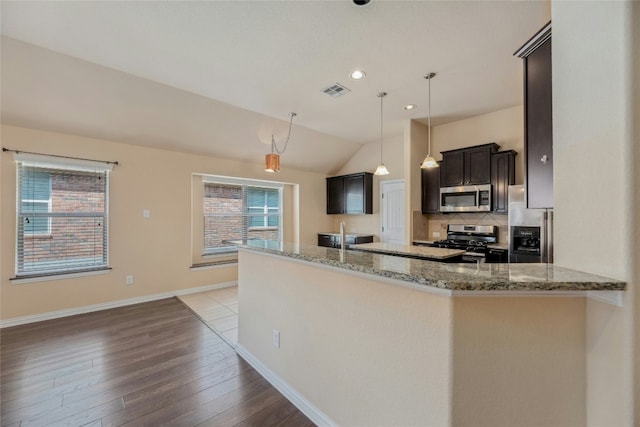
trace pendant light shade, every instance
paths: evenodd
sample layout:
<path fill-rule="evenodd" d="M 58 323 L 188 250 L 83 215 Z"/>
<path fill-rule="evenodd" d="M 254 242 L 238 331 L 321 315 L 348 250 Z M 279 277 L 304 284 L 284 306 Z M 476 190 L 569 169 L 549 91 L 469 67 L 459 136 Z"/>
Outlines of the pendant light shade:
<path fill-rule="evenodd" d="M 432 72 L 423 77 L 428 80 L 428 142 L 428 151 L 427 155 L 421 164 L 421 168 L 434 168 L 439 166 L 435 158 L 431 156 L 431 118 L 430 95 L 431 94 L 430 85 L 431 79 L 437 75 Z"/>
<path fill-rule="evenodd" d="M 280 168 L 280 156 L 277 154 L 272 153 L 270 154 L 265 155 L 265 171 L 268 172 L 279 172 Z"/>
<path fill-rule="evenodd" d="M 388 175 L 389 173 L 388 169 L 387 169 L 382 160 L 383 158 L 382 152 L 383 148 L 383 98 L 388 94 L 385 92 L 381 92 L 377 95 L 380 99 L 380 146 L 381 144 L 380 151 L 380 163 L 376 170 L 374 174 L 377 175 Z"/>
<path fill-rule="evenodd" d="M 439 166 L 436 160 L 431 156 L 426 156 L 421 165 L 422 168 L 434 168 Z"/>
<path fill-rule="evenodd" d="M 290 138 L 292 126 L 293 118 L 297 115 L 294 111 L 289 113 L 290 119 L 289 128 L 287 137 L 284 146 L 282 150 L 278 149 L 275 139 L 274 135 L 272 133 L 271 146 L 271 153 L 266 155 L 265 156 L 265 171 L 267 172 L 276 173 L 280 171 L 280 154 L 284 153 L 287 147 Z"/>
<path fill-rule="evenodd" d="M 377 175 L 388 175 L 389 173 L 388 169 L 386 167 L 382 162 L 377 168 L 374 174 Z"/>

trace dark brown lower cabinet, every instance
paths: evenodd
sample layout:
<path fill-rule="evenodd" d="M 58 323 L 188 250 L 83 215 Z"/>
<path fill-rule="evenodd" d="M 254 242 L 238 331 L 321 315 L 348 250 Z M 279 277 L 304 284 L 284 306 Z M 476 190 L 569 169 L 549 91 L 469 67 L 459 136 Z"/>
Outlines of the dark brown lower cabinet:
<path fill-rule="evenodd" d="M 341 247 L 340 235 L 334 234 L 330 234 L 318 233 L 318 246 L 337 248 Z M 345 245 L 347 246 L 356 244 L 373 243 L 373 235 L 360 235 L 356 236 L 352 235 L 345 235 Z"/>

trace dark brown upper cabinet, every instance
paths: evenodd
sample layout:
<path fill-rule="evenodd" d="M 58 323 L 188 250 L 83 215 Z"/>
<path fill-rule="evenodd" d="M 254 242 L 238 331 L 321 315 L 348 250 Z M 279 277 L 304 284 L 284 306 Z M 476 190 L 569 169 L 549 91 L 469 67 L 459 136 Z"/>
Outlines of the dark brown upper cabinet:
<path fill-rule="evenodd" d="M 552 114 L 552 66 L 551 23 L 549 23 L 518 50 L 515 55 L 523 59 L 524 69 L 524 162 L 525 166 L 524 175 L 527 208 L 553 208 L 553 137 Z"/>
<path fill-rule="evenodd" d="M 515 184 L 515 157 L 517 153 L 512 150 L 498 152 L 499 146 L 494 143 L 475 146 L 442 152 L 443 160 L 439 162 L 440 168 L 422 169 L 421 174 L 421 208 L 423 214 L 439 213 L 440 203 L 440 187 L 446 187 L 466 185 L 477 185 L 492 184 L 492 211 L 498 213 L 508 213 L 508 186 Z"/>
<path fill-rule="evenodd" d="M 499 213 L 508 213 L 508 186 L 515 184 L 515 158 L 517 153 L 511 149 L 507 151 L 499 152 L 492 154 L 491 181 L 493 194 L 492 198 L 493 204 L 492 212 Z"/>
<path fill-rule="evenodd" d="M 327 214 L 372 214 L 373 174 L 366 172 L 326 178 L 327 198 Z"/>
<path fill-rule="evenodd" d="M 423 214 L 432 213 L 439 213 L 440 191 L 440 173 L 442 165 L 442 162 L 438 162 L 441 166 L 438 168 L 431 168 L 421 169 L 421 187 L 422 191 L 421 204 L 421 209 Z"/>
<path fill-rule="evenodd" d="M 492 154 L 498 150 L 499 146 L 494 143 L 490 143 L 471 147 L 441 152 L 443 159 L 441 164 L 440 181 L 440 186 L 444 187 L 491 184 L 491 164 Z"/>

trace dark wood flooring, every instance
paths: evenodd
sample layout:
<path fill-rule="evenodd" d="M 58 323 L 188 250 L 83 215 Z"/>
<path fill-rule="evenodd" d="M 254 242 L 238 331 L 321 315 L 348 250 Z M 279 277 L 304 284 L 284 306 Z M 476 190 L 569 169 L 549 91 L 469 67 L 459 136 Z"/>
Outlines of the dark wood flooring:
<path fill-rule="evenodd" d="M 178 300 L 174 298 L 3 329 L 0 333 L 0 421 L 2 426 L 161 426 L 314 426 L 311 422 Z"/>

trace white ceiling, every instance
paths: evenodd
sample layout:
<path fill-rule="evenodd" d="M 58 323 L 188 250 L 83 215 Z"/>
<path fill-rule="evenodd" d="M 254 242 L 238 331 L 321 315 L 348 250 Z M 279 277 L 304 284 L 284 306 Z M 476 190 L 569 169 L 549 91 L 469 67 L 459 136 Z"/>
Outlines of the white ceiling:
<path fill-rule="evenodd" d="M 283 165 L 326 173 L 334 172 L 364 143 L 379 140 L 380 125 L 378 92 L 385 90 L 385 137 L 400 134 L 407 119 L 426 117 L 427 81 L 422 77 L 430 70 L 438 74 L 432 81 L 432 123 L 439 124 L 522 104 L 522 63 L 512 53 L 550 19 L 549 1 L 373 1 L 362 8 L 349 1 L 32 1 L 1 1 L 2 44 L 2 122 L 133 143 L 256 161 L 268 150 L 269 134 L 275 131 L 279 139 L 286 130 L 289 111 L 297 112 L 290 146 L 282 159 Z M 339 98 L 331 98 L 321 91 L 338 81 L 353 91 Z M 367 72 L 365 80 L 349 80 L 348 73 L 358 67 Z M 408 102 L 418 105 L 412 113 L 401 109 Z"/>

